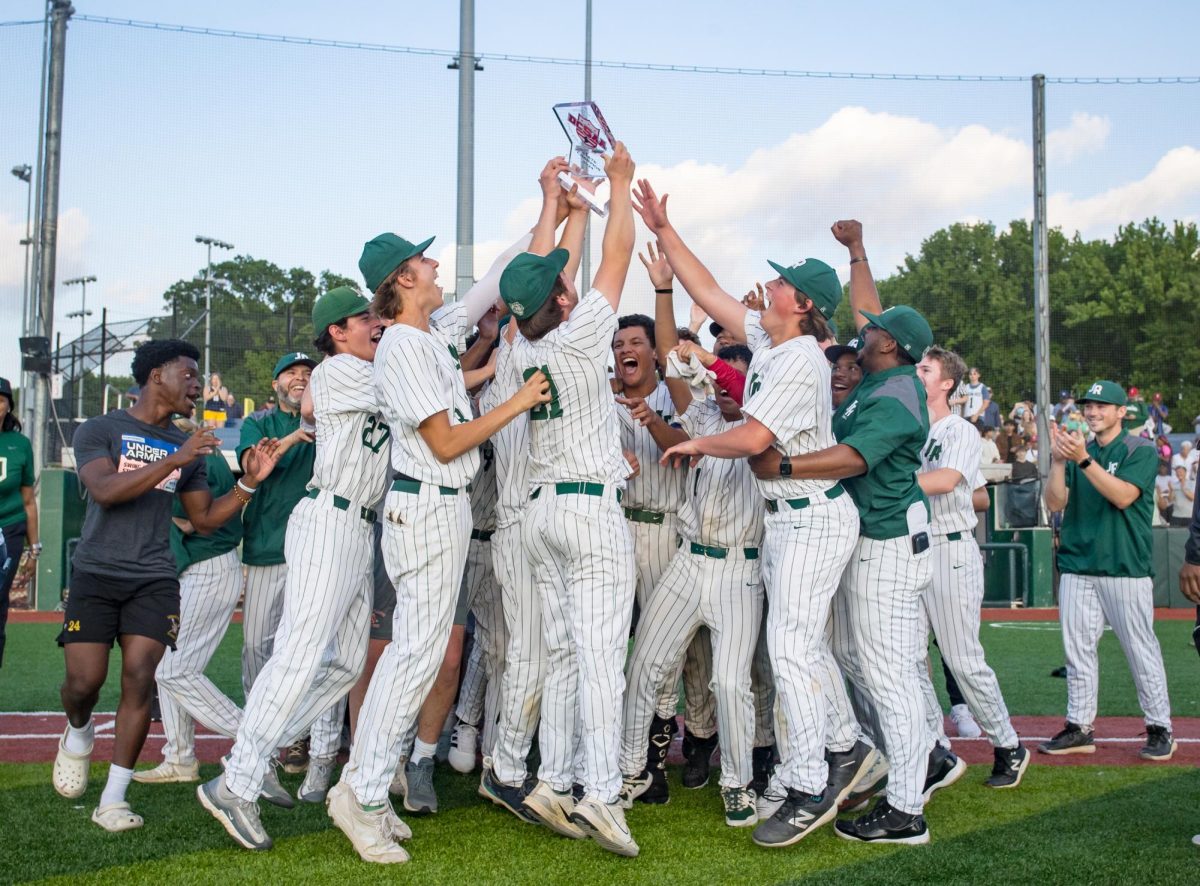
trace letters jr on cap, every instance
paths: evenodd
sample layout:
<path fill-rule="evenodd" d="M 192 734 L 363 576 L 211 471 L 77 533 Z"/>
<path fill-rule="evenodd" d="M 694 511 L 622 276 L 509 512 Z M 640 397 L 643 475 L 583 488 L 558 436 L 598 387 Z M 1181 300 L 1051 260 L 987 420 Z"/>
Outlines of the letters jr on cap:
<path fill-rule="evenodd" d="M 606 121 L 595 102 L 556 103 L 553 109 L 571 144 L 571 148 L 567 159 L 576 177 L 599 183 L 606 179 L 603 164 L 603 154 L 612 150 L 615 141 Z M 602 218 L 607 216 L 607 202 L 601 203 L 596 196 L 581 187 L 577 194 Z M 559 182 L 568 190 L 577 183 L 565 171 L 558 174 Z"/>

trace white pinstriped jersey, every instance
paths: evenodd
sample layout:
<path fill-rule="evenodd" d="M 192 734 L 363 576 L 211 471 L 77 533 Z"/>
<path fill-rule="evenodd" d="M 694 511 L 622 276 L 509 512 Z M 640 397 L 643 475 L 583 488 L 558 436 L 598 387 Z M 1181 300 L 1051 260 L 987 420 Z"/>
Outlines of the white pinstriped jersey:
<path fill-rule="evenodd" d="M 393 469 L 423 482 L 458 488 L 466 486 L 478 470 L 480 459 L 478 449 L 472 449 L 447 464 L 440 463 L 416 429 L 427 417 L 446 411 L 451 425 L 470 421 L 471 406 L 458 357 L 464 347 L 468 323 L 465 303 L 459 302 L 441 308 L 432 315 L 428 333 L 406 324 L 394 324 L 385 330 L 376 352 L 374 383 L 379 406 L 390 427 L 393 441 L 391 459 Z"/>
<path fill-rule="evenodd" d="M 529 472 L 529 419 L 527 414 L 522 414 L 506 425 L 491 438 L 495 463 L 495 481 L 497 490 L 496 511 L 496 528 L 506 528 L 519 520 L 529 500 L 530 493 Z M 512 359 L 512 346 L 502 337 L 500 342 L 494 379 L 483 392 L 480 399 L 480 410 L 485 414 L 513 396 L 521 386 L 520 375 Z"/>
<path fill-rule="evenodd" d="M 764 504 L 747 461 L 743 459 L 729 459 L 705 457 L 688 473 L 686 485 L 686 501 L 679 511 L 679 534 L 686 541 L 693 541 L 703 545 L 730 548 L 759 547 L 763 536 Z M 729 423 L 724 419 L 715 400 L 695 401 L 678 419 L 681 426 L 691 437 L 714 435 L 744 425 L 745 419 Z"/>
<path fill-rule="evenodd" d="M 497 488 L 493 438 L 486 441 L 479 447 L 480 459 L 480 466 L 471 484 L 470 498 L 473 524 L 474 529 L 490 531 L 496 529 Z M 481 414 L 483 393 L 477 398 L 473 398 L 473 416 L 477 417 Z"/>
<path fill-rule="evenodd" d="M 373 507 L 384 495 L 387 487 L 390 429 L 379 413 L 373 382 L 373 364 L 352 355 L 343 353 L 325 359 L 314 369 L 309 383 L 316 426 L 315 460 L 310 488 L 319 488 L 348 499 L 360 506 Z"/>
<path fill-rule="evenodd" d="M 582 297 L 566 321 L 535 343 L 518 336 L 513 345 L 513 362 L 524 378 L 539 369 L 548 374 L 551 384 L 552 401 L 530 412 L 530 482 L 535 485 L 568 481 L 606 483 L 623 489 L 628 467 L 622 455 L 607 365 L 611 352 L 611 339 L 617 328 L 617 316 L 600 291 L 592 289 Z"/>
<path fill-rule="evenodd" d="M 620 428 L 622 448 L 633 451 L 639 463 L 640 470 L 637 476 L 628 480 L 622 503 L 628 507 L 666 513 L 677 513 L 683 505 L 687 471 L 659 464 L 662 451 L 648 430 L 633 418 L 627 407 L 618 405 L 616 413 Z M 666 383 L 660 381 L 654 391 L 645 398 L 648 406 L 670 424 L 677 421 L 674 404 Z"/>
<path fill-rule="evenodd" d="M 773 347 L 762 328 L 758 311 L 749 311 L 745 319 L 745 331 L 753 356 L 748 372 L 743 412 L 766 426 L 776 437 L 774 447 L 782 453 L 792 457 L 826 449 L 836 444 L 831 428 L 832 408 L 829 364 L 813 336 L 803 335 Z M 777 478 L 756 481 L 760 494 L 767 499 L 788 499 L 806 497 L 833 487 L 836 482 L 826 479 Z"/>
<path fill-rule="evenodd" d="M 972 503 L 972 491 L 985 483 L 980 468 L 981 437 L 977 429 L 960 416 L 952 414 L 931 425 L 928 439 L 921 452 L 921 473 L 948 467 L 960 473 L 962 478 L 949 493 L 928 496 L 931 514 L 931 531 L 934 536 L 973 530 L 978 522 Z"/>

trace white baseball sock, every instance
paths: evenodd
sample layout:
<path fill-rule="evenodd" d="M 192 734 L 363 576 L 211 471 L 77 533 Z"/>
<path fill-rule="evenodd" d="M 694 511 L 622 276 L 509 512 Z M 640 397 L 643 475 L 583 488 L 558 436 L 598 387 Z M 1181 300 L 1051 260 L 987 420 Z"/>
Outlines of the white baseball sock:
<path fill-rule="evenodd" d="M 133 770 L 113 764 L 110 768 L 107 782 L 100 799 L 99 806 L 103 807 L 124 801 L 127 788 L 132 778 Z"/>
<path fill-rule="evenodd" d="M 73 754 L 82 754 L 89 753 L 93 747 L 94 737 L 94 719 L 90 718 L 85 727 L 77 728 L 68 723 L 67 734 L 64 743 L 66 750 Z"/>

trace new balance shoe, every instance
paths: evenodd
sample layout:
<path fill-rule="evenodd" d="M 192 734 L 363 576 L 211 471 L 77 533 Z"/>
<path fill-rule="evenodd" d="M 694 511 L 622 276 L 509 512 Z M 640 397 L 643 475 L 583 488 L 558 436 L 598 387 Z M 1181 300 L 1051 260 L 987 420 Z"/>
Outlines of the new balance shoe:
<path fill-rule="evenodd" d="M 458 719 L 451 737 L 448 753 L 448 761 L 452 768 L 461 773 L 466 774 L 471 773 L 475 768 L 479 734 L 478 727 Z"/>
<path fill-rule="evenodd" d="M 860 739 L 848 750 L 843 752 L 825 751 L 825 757 L 828 767 L 828 781 L 825 793 L 831 796 L 834 807 L 839 806 L 851 792 L 862 777 L 869 771 L 879 755 L 875 748 Z"/>
<path fill-rule="evenodd" d="M 608 851 L 627 857 L 637 857 L 639 848 L 633 838 L 624 818 L 624 811 L 618 802 L 606 804 L 586 798 L 577 804 L 570 818 L 584 833 Z"/>
<path fill-rule="evenodd" d="M 271 848 L 273 842 L 261 824 L 257 802 L 247 802 L 232 794 L 225 786 L 225 776 L 223 772 L 214 779 L 197 787 L 197 796 L 200 802 L 222 825 L 226 831 L 239 845 L 252 850 L 265 850 Z"/>
<path fill-rule="evenodd" d="M 194 760 L 189 763 L 176 763 L 164 761 L 155 768 L 135 771 L 132 777 L 132 781 L 147 784 L 186 783 L 194 783 L 199 781 L 199 763 Z"/>
<path fill-rule="evenodd" d="M 977 738 L 982 735 L 982 731 L 966 704 L 961 704 L 950 707 L 950 717 L 954 725 L 957 736 L 964 738 Z"/>
<path fill-rule="evenodd" d="M 387 801 L 379 810 L 364 810 L 348 785 L 340 781 L 328 793 L 327 811 L 334 824 L 346 835 L 361 858 L 367 862 L 387 864 L 406 863 L 409 859 L 407 851 L 396 842 L 394 823 L 395 815 Z"/>
<path fill-rule="evenodd" d="M 290 744 L 284 751 L 282 757 L 282 763 L 284 771 L 290 774 L 298 774 L 307 770 L 309 759 L 309 738 L 306 736 Z"/>
<path fill-rule="evenodd" d="M 332 758 L 324 758 L 310 757 L 309 764 L 305 778 L 297 794 L 297 799 L 303 802 L 312 803 L 325 803 L 332 779 L 333 771 L 336 761 Z"/>
<path fill-rule="evenodd" d="M 758 821 L 755 793 L 749 788 L 730 787 L 721 789 L 721 795 L 724 808 L 726 825 L 736 828 L 754 826 Z"/>
<path fill-rule="evenodd" d="M 759 823 L 752 836 L 754 843 L 766 847 L 782 847 L 792 845 L 835 817 L 837 813 L 837 807 L 831 794 L 811 795 L 790 789 L 786 799 L 772 817 Z"/>
<path fill-rule="evenodd" d="M 524 806 L 542 824 L 560 835 L 575 839 L 581 839 L 586 836 L 579 826 L 571 821 L 571 817 L 577 805 L 576 800 L 571 791 L 559 792 L 543 781 L 539 781 L 532 791 L 525 797 Z"/>
<path fill-rule="evenodd" d="M 1148 725 L 1146 729 L 1147 741 L 1138 754 L 1143 759 L 1155 761 L 1163 761 L 1170 760 L 1177 748 L 1177 744 L 1173 738 L 1172 733 L 1165 727 L 1157 725 Z"/>
<path fill-rule="evenodd" d="M 700 789 L 707 785 L 711 771 L 711 758 L 718 745 L 718 736 L 714 733 L 711 737 L 701 738 L 693 737 L 685 732 L 682 749 L 685 759 L 685 763 L 682 778 L 683 787 L 691 789 Z"/>
<path fill-rule="evenodd" d="M 924 803 L 928 803 L 935 792 L 951 785 L 961 778 L 967 769 L 966 764 L 951 751 L 943 746 L 935 743 L 928 760 L 927 775 L 923 790 Z"/>
<path fill-rule="evenodd" d="M 1000 789 L 1014 788 L 1018 786 L 1031 759 L 1030 751 L 1019 744 L 1016 748 L 994 748 L 994 764 L 992 772 L 985 784 L 990 787 Z"/>
<path fill-rule="evenodd" d="M 403 798 L 403 806 L 409 812 L 416 814 L 435 814 L 438 810 L 438 800 L 433 781 L 435 762 L 432 757 L 426 757 L 417 762 L 408 761 L 405 768 L 406 788 Z"/>
<path fill-rule="evenodd" d="M 528 792 L 525 786 L 511 786 L 498 781 L 490 767 L 485 767 L 480 783 L 478 793 L 495 804 L 505 809 L 526 823 L 537 823 L 537 819 L 525 808 L 524 801 Z"/>
<path fill-rule="evenodd" d="M 1095 752 L 1094 733 L 1091 729 L 1085 729 L 1079 725 L 1067 721 L 1064 728 L 1051 739 L 1039 745 L 1039 752 L 1051 755 L 1082 754 L 1090 754 Z"/>
<path fill-rule="evenodd" d="M 923 815 L 911 815 L 895 809 L 885 799 L 881 799 L 869 813 L 856 819 L 837 821 L 835 831 L 839 837 L 849 840 L 872 843 L 917 845 L 928 843 L 930 838 L 927 824 Z"/>

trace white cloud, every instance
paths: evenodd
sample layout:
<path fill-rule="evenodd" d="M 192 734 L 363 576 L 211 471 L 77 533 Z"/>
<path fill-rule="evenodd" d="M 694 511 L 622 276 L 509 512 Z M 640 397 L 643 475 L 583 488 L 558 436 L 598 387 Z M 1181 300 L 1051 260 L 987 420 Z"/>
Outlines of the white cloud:
<path fill-rule="evenodd" d="M 1049 164 L 1062 164 L 1069 163 L 1084 154 L 1096 153 L 1104 148 L 1111 130 L 1111 120 L 1107 117 L 1094 115 L 1083 112 L 1076 112 L 1072 114 L 1070 125 L 1064 129 L 1051 131 L 1047 135 L 1047 160 Z"/>

